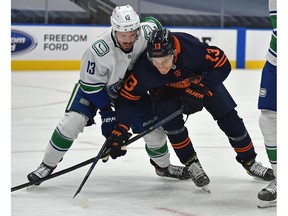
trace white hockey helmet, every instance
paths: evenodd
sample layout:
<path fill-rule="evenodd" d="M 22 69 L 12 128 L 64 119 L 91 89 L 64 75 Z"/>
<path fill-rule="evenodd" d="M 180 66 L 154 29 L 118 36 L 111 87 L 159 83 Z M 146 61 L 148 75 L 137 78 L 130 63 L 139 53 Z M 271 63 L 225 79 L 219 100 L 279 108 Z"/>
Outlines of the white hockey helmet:
<path fill-rule="evenodd" d="M 118 6 L 113 10 L 112 15 L 110 19 L 113 30 L 114 31 L 123 32 L 132 31 L 138 29 L 140 26 L 140 20 L 138 15 L 130 5 L 127 5 L 123 6 Z"/>

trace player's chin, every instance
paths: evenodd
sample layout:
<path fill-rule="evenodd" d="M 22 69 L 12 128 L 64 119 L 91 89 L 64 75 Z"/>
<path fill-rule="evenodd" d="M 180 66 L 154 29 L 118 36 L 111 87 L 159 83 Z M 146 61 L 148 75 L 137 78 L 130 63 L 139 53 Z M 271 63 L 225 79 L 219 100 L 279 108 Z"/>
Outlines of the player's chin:
<path fill-rule="evenodd" d="M 166 75 L 169 71 L 171 69 L 163 70 L 159 70 L 158 68 L 158 70 L 162 75 Z"/>
<path fill-rule="evenodd" d="M 133 44 L 129 45 L 123 45 L 122 48 L 123 50 L 128 51 L 132 50 Z"/>

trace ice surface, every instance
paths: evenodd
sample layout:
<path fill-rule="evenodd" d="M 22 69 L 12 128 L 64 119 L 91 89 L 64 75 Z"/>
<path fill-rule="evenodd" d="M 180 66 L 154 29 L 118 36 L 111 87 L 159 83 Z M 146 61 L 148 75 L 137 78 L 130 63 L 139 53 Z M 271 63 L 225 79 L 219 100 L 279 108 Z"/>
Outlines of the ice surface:
<path fill-rule="evenodd" d="M 125 157 L 103 163 L 99 161 L 83 188 L 81 192 L 89 201 L 87 208 L 83 209 L 73 204 L 72 198 L 87 172 L 90 165 L 42 183 L 39 187 L 33 187 L 28 190 L 22 189 L 11 193 L 11 216 L 77 216 L 83 215 L 116 216 L 154 215 L 181 216 L 270 216 L 276 216 L 276 208 L 258 209 L 256 205 L 257 201 L 257 193 L 268 183 L 255 180 L 247 174 L 240 164 L 236 163 L 234 151 L 230 146 L 226 137 L 214 121 L 208 112 L 204 111 L 190 116 L 186 124 L 200 160 L 211 181 L 210 185 L 211 195 L 194 186 L 191 180 L 182 181 L 158 177 L 150 164 L 144 148 L 144 141 L 141 139 L 128 147 L 128 152 Z M 11 120 L 11 187 L 27 182 L 26 175 L 37 167 L 41 162 L 45 148 L 56 125 L 63 116 L 66 104 L 74 85 L 79 76 L 79 72 L 57 72 L 13 72 L 11 76 L 12 101 Z M 237 110 L 249 131 L 258 154 L 257 160 L 270 167 L 263 144 L 263 139 L 258 124 L 259 111 L 257 107 L 257 102 L 260 74 L 260 70 L 234 70 L 225 83 L 238 105 Z M 80 134 L 55 171 L 61 170 L 91 158 L 96 155 L 104 142 L 100 129 L 99 116 L 95 117 L 97 125 L 85 128 L 84 133 Z M 173 164 L 180 164 L 173 151 L 170 146 L 171 160 Z"/>

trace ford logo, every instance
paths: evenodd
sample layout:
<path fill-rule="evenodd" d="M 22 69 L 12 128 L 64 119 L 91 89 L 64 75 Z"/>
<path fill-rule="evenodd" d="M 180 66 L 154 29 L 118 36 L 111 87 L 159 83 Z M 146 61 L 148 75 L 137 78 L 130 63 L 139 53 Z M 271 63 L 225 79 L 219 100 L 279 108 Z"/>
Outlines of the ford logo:
<path fill-rule="evenodd" d="M 37 46 L 37 42 L 35 38 L 27 33 L 17 30 L 13 30 L 12 28 L 11 33 L 11 55 L 14 56 L 19 54 L 23 54 L 31 51 Z"/>

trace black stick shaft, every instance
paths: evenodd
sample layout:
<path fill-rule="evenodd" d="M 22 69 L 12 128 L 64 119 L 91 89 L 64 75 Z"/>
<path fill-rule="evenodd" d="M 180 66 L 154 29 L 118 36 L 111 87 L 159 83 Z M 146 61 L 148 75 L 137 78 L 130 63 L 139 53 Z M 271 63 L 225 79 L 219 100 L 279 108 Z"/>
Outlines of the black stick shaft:
<path fill-rule="evenodd" d="M 154 125 L 149 128 L 145 131 L 135 136 L 129 140 L 125 143 L 126 146 L 134 142 L 152 131 L 168 122 L 174 118 L 178 115 L 181 114 L 183 109 L 182 108 L 180 109 L 166 117 Z M 81 183 L 73 197 L 74 198 L 80 193 L 83 187 L 90 175 L 95 166 L 101 157 L 104 152 L 106 151 L 106 148 L 107 140 L 103 145 L 95 159 L 87 173 Z"/>
<path fill-rule="evenodd" d="M 57 172 L 56 172 L 52 174 L 37 180 L 32 181 L 16 186 L 11 188 L 11 192 L 27 187 L 32 185 L 40 183 L 59 176 L 67 173 L 82 167 L 87 165 L 91 163 L 95 160 L 95 157 L 94 157 L 90 159 L 75 165 Z"/>
<path fill-rule="evenodd" d="M 85 166 L 95 161 L 96 159 L 96 157 L 94 157 L 75 165 L 59 171 L 47 176 L 37 180 L 32 181 L 19 185 L 15 186 L 11 188 L 11 192 L 13 192 L 29 186 L 43 182 L 53 178 L 57 177 L 75 170 Z M 160 121 L 150 128 L 142 133 L 135 136 L 129 140 L 125 143 L 126 146 L 130 144 L 149 133 L 160 126 L 161 126 L 169 121 L 178 115 L 182 113 L 182 109 L 180 109 L 168 116 L 164 119 L 161 121 Z M 108 154 L 103 155 L 104 150 L 101 155 L 101 159 L 102 158 L 108 155 Z M 96 164 L 93 166 L 94 167 Z"/>
<path fill-rule="evenodd" d="M 101 157 L 102 155 L 106 150 L 107 141 L 105 141 L 105 142 L 97 155 L 94 160 L 87 173 L 81 183 L 73 197 L 73 198 L 78 194 L 80 193 L 83 187 L 87 180 L 94 168 L 97 163 Z"/>

